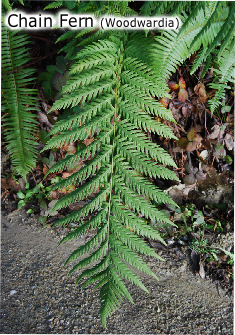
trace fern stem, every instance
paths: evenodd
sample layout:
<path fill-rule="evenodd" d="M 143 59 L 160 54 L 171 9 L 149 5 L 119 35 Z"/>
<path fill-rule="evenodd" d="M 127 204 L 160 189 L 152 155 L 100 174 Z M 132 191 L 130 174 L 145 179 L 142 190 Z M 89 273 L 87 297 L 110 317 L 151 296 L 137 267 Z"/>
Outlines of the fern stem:
<path fill-rule="evenodd" d="M 115 90 L 115 110 L 114 115 L 113 134 L 112 151 L 111 170 L 110 189 L 109 202 L 108 207 L 109 205 L 108 216 L 108 233 L 109 231 L 110 218 L 111 210 L 111 206 L 112 188 L 113 175 L 114 167 L 114 159 L 115 141 L 116 128 L 117 110 L 118 91 L 119 81 L 120 79 L 119 74 L 117 69 L 116 85 Z M 121 66 L 119 65 L 119 61 L 117 67 Z M 120 58 L 119 59 L 120 61 Z"/>

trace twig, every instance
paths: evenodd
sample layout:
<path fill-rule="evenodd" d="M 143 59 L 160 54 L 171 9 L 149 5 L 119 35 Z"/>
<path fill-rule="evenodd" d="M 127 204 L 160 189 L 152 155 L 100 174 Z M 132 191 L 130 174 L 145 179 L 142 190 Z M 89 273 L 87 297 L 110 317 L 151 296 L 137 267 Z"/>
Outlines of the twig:
<path fill-rule="evenodd" d="M 209 130 L 208 132 L 206 121 L 207 121 L 206 114 L 206 109 L 205 112 L 205 130 L 207 131 L 208 135 L 210 135 Z M 205 134 L 205 136 L 206 136 L 206 135 Z"/>
<path fill-rule="evenodd" d="M 182 168 L 181 172 L 182 178 L 183 179 L 184 174 L 183 161 L 183 149 L 182 151 Z"/>
<path fill-rule="evenodd" d="M 200 101 L 202 104 L 204 108 L 205 112 L 209 113 L 211 116 L 211 112 L 207 109 L 206 108 L 203 102 L 201 101 Z M 221 124 L 217 119 L 217 118 L 213 113 L 213 116 L 215 120 L 216 123 L 220 126 L 221 126 Z"/>

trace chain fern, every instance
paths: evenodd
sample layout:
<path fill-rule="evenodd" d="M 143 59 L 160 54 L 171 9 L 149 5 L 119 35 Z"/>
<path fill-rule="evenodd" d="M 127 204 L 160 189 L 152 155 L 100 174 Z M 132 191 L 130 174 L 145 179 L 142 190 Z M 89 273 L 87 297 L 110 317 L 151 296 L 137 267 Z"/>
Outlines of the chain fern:
<path fill-rule="evenodd" d="M 28 37 L 24 34 L 20 34 L 17 30 L 9 31 L 2 22 L 2 105 L 4 133 L 12 164 L 14 166 L 16 173 L 24 177 L 36 164 L 37 151 L 34 146 L 38 143 L 34 140 L 35 136 L 35 131 L 38 124 L 34 116 L 31 112 L 37 110 L 37 100 L 35 96 L 37 94 L 37 90 L 28 87 L 34 79 L 32 76 L 36 70 L 29 68 L 20 68 L 30 60 L 27 54 Z"/>
<path fill-rule="evenodd" d="M 56 202 L 53 211 L 67 206 L 73 202 L 88 198 L 91 193 L 95 192 L 95 196 L 81 208 L 58 220 L 55 224 L 62 226 L 72 222 L 79 222 L 79 227 L 62 239 L 61 243 L 77 237 L 91 229 L 96 229 L 96 235 L 90 240 L 71 254 L 65 264 L 88 253 L 88 256 L 74 265 L 70 273 L 80 269 L 77 282 L 84 278 L 83 287 L 97 281 L 96 288 L 100 287 L 101 317 L 104 326 L 106 326 L 106 320 L 126 296 L 133 303 L 132 299 L 123 281 L 124 278 L 148 292 L 140 279 L 128 266 L 134 267 L 157 278 L 136 252 L 155 257 L 160 258 L 138 235 L 158 240 L 164 242 L 157 230 L 148 225 L 147 219 L 164 224 L 173 224 L 155 204 L 169 203 L 174 204 L 173 200 L 165 194 L 150 181 L 149 177 L 179 180 L 174 173 L 165 166 L 176 167 L 172 157 L 159 146 L 151 142 L 144 132 L 147 130 L 168 138 L 176 139 L 172 130 L 153 118 L 158 117 L 174 122 L 171 112 L 160 105 L 152 96 L 160 97 L 166 92 L 154 79 L 152 69 L 142 60 L 131 56 L 130 47 L 132 45 L 141 52 L 146 53 L 145 46 L 141 42 L 140 33 L 112 32 L 108 38 L 91 43 L 73 57 L 74 63 L 70 72 L 71 78 L 63 88 L 63 96 L 54 103 L 53 109 L 71 108 L 72 115 L 56 124 L 50 133 L 54 136 L 47 143 L 44 150 L 64 145 L 71 141 L 82 140 L 94 137 L 93 141 L 86 147 L 56 163 L 47 173 L 62 171 L 71 164 L 89 158 L 88 163 L 77 172 L 55 185 L 53 189 L 63 188 L 84 181 L 85 183 Z M 150 49 L 152 41 L 148 40 Z"/>

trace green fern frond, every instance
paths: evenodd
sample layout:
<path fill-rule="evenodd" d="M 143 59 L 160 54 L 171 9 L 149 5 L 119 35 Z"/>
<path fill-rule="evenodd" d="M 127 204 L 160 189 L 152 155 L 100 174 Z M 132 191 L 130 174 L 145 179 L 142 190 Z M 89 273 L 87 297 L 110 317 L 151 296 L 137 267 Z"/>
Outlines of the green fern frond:
<path fill-rule="evenodd" d="M 169 77 L 176 69 L 177 65 L 179 65 L 187 58 L 192 54 L 199 50 L 202 44 L 205 46 L 212 42 L 214 38 L 218 33 L 223 25 L 223 20 L 227 16 L 227 11 L 223 11 L 223 16 L 220 21 L 208 25 L 208 19 L 205 12 L 202 9 L 203 5 L 200 3 L 196 6 L 201 9 L 197 11 L 197 16 L 192 18 L 189 22 L 186 19 L 182 27 L 184 34 L 181 30 L 179 33 L 175 32 L 169 31 L 165 33 L 161 36 L 156 38 L 157 45 L 153 50 L 153 64 L 156 69 L 156 73 L 158 77 L 161 76 L 165 78 Z M 200 34 L 203 30 L 205 26 L 207 26 L 206 33 Z M 196 39 L 197 36 L 200 36 L 200 39 Z M 194 42 L 191 47 L 192 42 Z"/>
<path fill-rule="evenodd" d="M 55 1 L 51 3 L 44 8 L 44 10 L 49 9 L 55 9 L 56 7 L 56 9 L 63 6 L 63 1 Z"/>
<path fill-rule="evenodd" d="M 192 22 L 193 20 L 194 22 L 195 17 L 198 17 L 199 13 L 205 8 L 206 4 L 205 2 L 196 2 L 198 3 L 194 6 L 193 10 L 184 22 L 184 23 L 179 32 L 178 38 L 180 38 L 185 34 Z M 215 5 L 215 2 L 214 3 Z"/>
<path fill-rule="evenodd" d="M 150 220 L 166 223 L 172 225 L 172 223 L 163 212 L 159 211 L 151 202 L 147 200 L 142 196 L 140 196 L 135 192 L 130 189 L 122 179 L 120 176 L 115 176 L 114 182 L 113 183 L 114 188 L 119 196 L 123 201 L 123 202 L 128 204 L 131 208 L 139 214 L 143 214 L 146 218 L 152 219 Z"/>
<path fill-rule="evenodd" d="M 91 102 L 88 106 L 83 108 L 79 106 L 74 107 L 72 110 L 74 114 L 67 117 L 67 119 L 65 120 L 58 121 L 51 131 L 53 135 L 62 131 L 67 130 L 73 126 L 73 127 L 77 127 L 80 123 L 84 124 L 85 120 L 89 120 L 99 112 L 104 108 L 111 106 L 111 102 L 113 98 L 114 97 L 110 94 L 105 94 L 107 95 L 103 95 L 102 99 L 98 99 L 98 98 L 94 101 Z"/>
<path fill-rule="evenodd" d="M 113 129 L 106 129 L 108 130 L 104 132 L 102 132 L 97 136 L 95 141 L 93 142 L 87 147 L 78 151 L 73 155 L 70 155 L 63 159 L 55 163 L 55 165 L 50 168 L 47 173 L 46 176 L 51 173 L 62 171 L 68 166 L 73 165 L 78 162 L 83 160 L 87 160 L 90 155 L 92 159 L 98 150 L 99 151 L 102 145 L 103 144 L 107 144 L 110 142 L 110 138 L 113 133 Z"/>
<path fill-rule="evenodd" d="M 201 65 L 204 65 L 204 70 L 201 76 L 204 76 L 207 70 L 212 66 L 215 71 L 220 70 L 221 65 L 226 65 L 225 57 L 223 55 L 226 50 L 231 50 L 235 31 L 235 17 L 234 13 L 235 7 L 235 3 L 226 1 L 224 2 L 219 1 L 215 2 L 211 1 L 206 1 L 197 3 L 189 16 L 185 15 L 182 17 L 183 25 L 178 33 L 170 31 L 162 33 L 162 35 L 155 37 L 156 43 L 152 51 L 152 61 L 150 62 L 155 70 L 155 79 L 165 78 L 169 78 L 176 69 L 178 65 L 182 64 L 192 54 L 198 52 L 198 55 L 195 60 L 192 67 L 191 74 L 195 72 Z M 210 86 L 218 90 L 215 95 L 209 103 L 212 114 L 217 106 L 218 107 L 225 94 L 225 90 L 229 88 L 228 83 L 232 81 L 230 74 L 225 81 L 221 77 L 222 72 L 219 72 L 215 79 L 219 83 L 212 83 Z M 217 50 L 218 45 L 222 48 Z"/>
<path fill-rule="evenodd" d="M 116 254 L 120 255 L 121 259 L 131 266 L 143 272 L 152 276 L 157 279 L 159 279 L 158 278 L 143 261 L 141 257 L 139 256 L 131 249 L 124 244 L 118 239 L 111 235 L 110 238 L 110 242 L 114 251 L 116 252 Z M 154 255 L 155 256 L 158 254 Z"/>
<path fill-rule="evenodd" d="M 152 12 L 155 7 L 155 5 L 154 7 L 155 1 L 145 1 L 140 10 L 141 17 L 142 16 L 150 16 Z"/>
<path fill-rule="evenodd" d="M 28 68 L 20 68 L 30 60 L 27 54 L 28 37 L 24 34 L 18 34 L 18 31 L 9 31 L 2 22 L 2 105 L 4 134 L 13 166 L 16 172 L 25 178 L 27 174 L 36 164 L 37 151 L 34 147 L 38 144 L 35 140 L 35 132 L 38 124 L 32 111 L 38 111 L 37 104 L 37 90 L 28 87 L 35 81 L 33 75 L 36 70 Z"/>
<path fill-rule="evenodd" d="M 69 274 L 70 275 L 75 271 L 83 268 L 93 263 L 96 263 L 98 260 L 103 258 L 107 253 L 109 245 L 109 243 L 108 238 L 106 241 L 102 243 L 99 249 L 95 251 L 89 256 L 83 259 L 73 267 Z M 69 258 L 65 263 L 65 265 L 69 262 Z"/>
<path fill-rule="evenodd" d="M 59 219 L 54 225 L 53 227 L 56 226 L 63 226 L 72 222 L 74 222 L 79 221 L 81 217 L 85 217 L 89 214 L 90 214 L 95 210 L 99 209 L 104 206 L 103 205 L 109 192 L 109 187 L 105 185 L 99 192 L 96 196 L 95 198 L 94 198 L 80 209 L 69 214 L 63 218 Z"/>
<path fill-rule="evenodd" d="M 162 260 L 162 258 L 149 246 L 147 244 L 128 229 L 124 227 L 123 226 L 120 222 L 112 217 L 111 218 L 110 223 L 110 227 L 111 231 L 113 234 L 112 236 L 119 240 L 121 242 L 126 246 L 132 251 L 137 251 L 143 254 L 157 258 Z M 124 253 L 125 248 L 122 253 L 121 249 L 119 254 L 122 258 L 124 257 L 123 253 Z M 112 246 L 112 241 L 111 244 Z"/>
<path fill-rule="evenodd" d="M 91 175 L 95 175 L 93 174 L 98 173 L 97 170 L 100 170 L 101 166 L 107 162 L 108 163 L 110 159 L 112 152 L 112 146 L 107 146 L 104 151 L 103 151 L 98 155 L 77 173 L 74 173 L 69 177 L 61 181 L 52 187 L 52 190 L 65 188 L 66 187 L 70 185 L 76 184 L 77 179 L 78 180 L 85 180 Z"/>
<path fill-rule="evenodd" d="M 96 28 L 93 29 L 88 31 L 86 31 L 86 33 L 91 33 L 91 35 L 85 39 L 82 40 L 78 45 L 81 47 L 87 46 L 94 42 L 101 40 L 99 39 L 107 38 L 110 34 L 111 33 L 107 30 L 104 30 Z M 77 35 L 78 36 L 83 36 L 85 32 Z"/>
<path fill-rule="evenodd" d="M 98 72 L 98 67 L 94 70 L 86 70 L 83 75 L 81 74 L 79 79 L 75 77 L 75 79 L 70 81 L 70 85 L 66 86 L 63 87 L 62 93 L 66 93 L 82 87 L 88 84 L 92 84 L 102 79 L 106 79 L 112 77 L 113 77 L 114 73 L 112 68 L 111 70 L 110 67 L 106 66 L 102 66 Z"/>
<path fill-rule="evenodd" d="M 117 153 L 121 154 L 128 162 L 134 166 L 136 166 L 138 171 L 145 174 L 155 178 L 173 179 L 178 181 L 178 179 L 175 174 L 171 171 L 151 161 L 149 157 L 137 151 L 135 146 L 132 142 L 127 142 L 126 138 L 122 139 L 119 139 L 119 141 L 116 145 L 117 149 Z M 132 150 L 127 150 L 130 149 Z"/>
<path fill-rule="evenodd" d="M 139 34 L 131 34 L 124 32 L 110 32 L 109 38 L 93 43 L 81 50 L 73 57 L 74 63 L 70 71 L 71 77 L 62 90 L 62 97 L 56 101 L 52 109 L 71 108 L 72 114 L 65 120 L 57 122 L 50 135 L 54 135 L 47 143 L 44 150 L 60 146 L 71 141 L 81 141 L 88 138 L 93 140 L 89 145 L 55 164 L 47 173 L 63 171 L 69 165 L 87 160 L 79 171 L 55 185 L 53 189 L 63 188 L 75 184 L 75 190 L 57 201 L 52 211 L 68 206 L 73 202 L 93 198 L 81 208 L 58 220 L 55 225 L 64 225 L 76 221 L 79 227 L 67 235 L 61 242 L 76 238 L 90 229 L 96 229 L 96 234 L 92 239 L 76 250 L 69 257 L 66 264 L 88 253 L 88 256 L 74 265 L 70 273 L 83 269 L 76 282 L 85 279 L 83 286 L 97 282 L 96 288 L 101 287 L 100 295 L 101 303 L 101 316 L 104 326 L 107 318 L 125 296 L 132 302 L 133 301 L 122 280 L 127 279 L 146 291 L 144 286 L 129 266 L 134 267 L 157 278 L 136 253 L 138 252 L 161 259 L 137 234 L 164 242 L 157 230 L 149 226 L 145 220 L 138 217 L 140 215 L 162 224 L 173 224 L 155 204 L 170 203 L 174 204 L 173 200 L 165 194 L 150 181 L 149 177 L 179 180 L 175 173 L 161 164 L 176 168 L 174 161 L 161 147 L 150 141 L 143 131 L 147 130 L 169 138 L 176 138 L 173 132 L 165 125 L 155 120 L 154 115 L 174 122 L 172 113 L 157 102 L 154 98 L 165 96 L 163 86 L 156 83 L 153 78 L 153 69 L 141 59 L 132 57 L 129 46 L 135 44 L 135 48 L 141 50 L 146 47 Z M 149 47 L 152 47 L 152 40 L 148 40 Z"/>
<path fill-rule="evenodd" d="M 109 175 L 111 171 L 111 167 L 102 167 L 97 173 L 95 177 L 93 177 L 93 179 L 74 191 L 66 195 L 62 198 L 58 200 L 53 208 L 53 211 L 63 208 L 76 201 L 78 201 L 84 199 L 86 195 L 90 194 L 98 189 L 100 185 L 101 184 L 106 182 Z"/>
<path fill-rule="evenodd" d="M 141 7 L 140 12 L 142 16 L 160 16 L 166 14 L 170 14 L 173 16 L 181 14 L 182 12 L 186 12 L 190 14 L 194 9 L 197 3 L 196 1 L 145 1 L 144 5 Z"/>
<path fill-rule="evenodd" d="M 147 178 L 143 177 L 138 171 L 134 170 L 133 169 L 127 162 L 123 162 L 121 157 L 117 156 L 116 158 L 115 156 L 115 165 L 119 174 L 121 174 L 125 181 L 129 186 L 129 187 L 140 195 L 141 194 L 145 195 L 145 196 L 149 197 L 157 203 L 170 203 L 175 204 L 173 200 L 150 182 Z"/>
<path fill-rule="evenodd" d="M 172 16 L 179 15 L 184 12 L 185 13 L 191 14 L 195 7 L 197 3 L 197 1 L 175 1 L 174 7 L 170 11 L 170 12 Z M 168 1 L 171 3 L 174 1 Z"/>
<path fill-rule="evenodd" d="M 177 168 L 177 167 L 171 156 L 164 150 L 158 145 L 157 145 L 149 140 L 145 134 L 138 129 L 136 129 L 136 126 L 126 120 L 119 122 L 118 127 L 118 131 L 121 135 L 121 136 L 125 138 L 125 137 L 129 138 L 132 143 L 136 146 L 141 153 L 145 154 L 157 161 L 163 164 L 169 165 L 174 167 Z M 166 135 L 168 133 L 165 133 L 165 137 Z"/>
<path fill-rule="evenodd" d="M 203 47 L 207 46 L 215 37 L 220 29 L 220 24 L 221 26 L 224 22 L 219 22 L 218 21 L 219 25 L 215 23 L 220 19 L 226 16 L 227 16 L 227 10 L 228 9 L 223 7 L 223 3 L 219 1 L 217 2 L 215 1 L 212 7 L 211 11 L 211 15 L 209 19 L 197 35 L 193 42 L 191 43 L 190 48 L 194 49 L 194 47 L 198 42 L 203 44 Z M 223 9 L 225 9 L 226 10 L 226 14 L 223 13 Z M 212 25 L 214 25 L 213 29 L 211 29 Z M 209 31 L 212 30 L 211 32 Z"/>
<path fill-rule="evenodd" d="M 161 237 L 157 231 L 150 226 L 146 224 L 144 220 L 140 218 L 136 215 L 128 210 L 128 208 L 125 208 L 125 205 L 119 201 L 119 198 L 114 198 L 111 200 L 114 213 L 116 213 L 118 219 L 124 223 L 129 229 L 133 229 L 133 231 L 139 235 L 140 235 L 158 240 L 165 244 L 164 240 Z"/>
<path fill-rule="evenodd" d="M 107 208 L 108 210 L 107 204 L 104 204 L 102 209 L 94 216 L 87 222 L 83 224 L 78 228 L 73 231 L 74 232 L 69 233 L 60 241 L 59 245 L 64 242 L 78 237 L 85 234 L 88 230 L 91 230 L 96 228 L 103 222 L 101 221 L 105 219 L 107 212 Z"/>
<path fill-rule="evenodd" d="M 51 139 L 46 145 L 43 150 L 45 151 L 46 150 L 60 146 L 66 145 L 68 143 L 74 141 L 78 139 L 84 140 L 88 138 L 88 136 L 93 136 L 96 131 L 99 134 L 102 130 L 102 126 L 105 127 L 111 119 L 113 115 L 113 111 L 110 111 L 110 112 L 102 116 L 95 116 L 92 121 L 88 122 L 87 125 L 81 126 L 80 128 L 76 128 L 73 130 L 69 132 L 63 132 L 59 135 Z"/>
<path fill-rule="evenodd" d="M 139 287 L 143 290 L 148 293 L 148 291 L 139 279 L 137 275 L 132 271 L 129 268 L 115 253 L 116 252 L 111 252 L 111 260 L 116 270 L 123 278 L 128 280 L 132 283 Z"/>
<path fill-rule="evenodd" d="M 221 27 L 221 28 L 216 37 L 213 41 L 209 47 L 207 51 L 206 58 L 212 50 L 218 45 L 220 44 L 223 39 L 225 42 L 221 51 L 220 50 L 220 55 L 222 54 L 223 50 L 227 45 L 228 41 L 234 36 L 235 30 L 234 26 L 235 18 L 235 13 L 234 15 L 235 9 L 235 4 L 233 3 L 231 3 L 231 7 L 228 15 L 227 18 Z"/>
<path fill-rule="evenodd" d="M 8 11 L 12 11 L 12 8 L 10 3 L 9 0 L 3 0 L 2 3 L 4 8 Z"/>
<path fill-rule="evenodd" d="M 233 42 L 230 47 L 230 50 L 225 50 L 220 58 L 218 65 L 219 65 L 219 69 L 214 69 L 214 72 L 217 74 L 214 80 L 214 82 L 208 85 L 210 87 L 217 90 L 214 96 L 209 102 L 211 113 L 215 112 L 214 111 L 222 102 L 221 100 L 225 98 L 225 90 L 230 88 L 231 87 L 226 84 L 229 82 L 234 83 L 235 75 L 235 62 L 234 58 L 235 52 L 235 40 L 234 38 Z"/>
<path fill-rule="evenodd" d="M 141 6 L 140 12 L 142 16 L 155 16 L 168 13 L 168 12 L 172 10 L 175 5 L 176 1 L 146 1 L 142 7 Z"/>
<path fill-rule="evenodd" d="M 79 258 L 79 256 L 83 255 L 90 252 L 91 249 L 102 243 L 105 239 L 108 233 L 108 225 L 107 223 L 101 227 L 98 231 L 96 235 L 88 242 L 77 249 L 70 255 L 66 261 L 65 265 L 72 260 L 75 259 Z"/>
<path fill-rule="evenodd" d="M 87 279 L 91 278 L 98 273 L 102 272 L 103 271 L 108 268 L 110 260 L 110 253 L 109 253 L 102 259 L 100 263 L 96 264 L 94 267 L 84 270 L 79 276 L 76 281 L 76 285 L 82 279 L 86 277 Z"/>
<path fill-rule="evenodd" d="M 104 285 L 102 287 L 100 292 L 100 296 L 101 308 L 100 307 L 101 320 L 105 328 L 106 326 L 106 320 L 117 308 L 120 304 L 114 293 L 112 289 L 115 283 L 115 282 L 111 276 L 110 275 L 106 277 L 108 282 Z M 117 295 L 120 296 L 120 295 L 117 291 Z M 119 300 L 121 300 L 120 298 L 119 296 Z"/>

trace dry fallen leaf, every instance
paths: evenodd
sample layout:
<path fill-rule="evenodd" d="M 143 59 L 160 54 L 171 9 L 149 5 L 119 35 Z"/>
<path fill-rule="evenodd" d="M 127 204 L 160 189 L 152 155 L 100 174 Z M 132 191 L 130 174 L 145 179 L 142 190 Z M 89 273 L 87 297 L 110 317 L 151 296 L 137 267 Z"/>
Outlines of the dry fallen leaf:
<path fill-rule="evenodd" d="M 54 190 L 49 193 L 49 198 L 53 200 L 57 199 L 58 198 L 58 194 L 57 190 Z"/>
<path fill-rule="evenodd" d="M 202 138 L 198 133 L 197 135 L 195 128 L 191 127 L 187 133 L 187 138 L 189 142 L 187 145 L 186 150 L 189 152 L 194 151 L 196 148 L 198 144 L 199 146 L 200 142 L 201 144 Z"/>
<path fill-rule="evenodd" d="M 43 174 L 45 175 L 47 173 L 48 169 L 46 165 L 44 163 L 43 166 Z"/>
<path fill-rule="evenodd" d="M 74 185 L 70 185 L 66 187 L 65 186 L 62 190 L 61 188 L 61 193 L 64 194 L 70 193 L 74 191 L 75 190 L 75 186 Z"/>
<path fill-rule="evenodd" d="M 179 89 L 179 85 L 175 82 L 173 81 L 169 81 L 168 84 L 169 88 L 173 90 L 175 90 Z"/>
<path fill-rule="evenodd" d="M 90 139 L 88 139 L 88 138 L 81 143 L 83 143 L 87 146 L 94 141 L 94 137 Z"/>
<path fill-rule="evenodd" d="M 214 157 L 215 157 L 219 159 L 223 159 L 226 155 L 226 149 L 225 151 L 223 140 L 220 140 L 216 143 L 214 153 Z"/>
<path fill-rule="evenodd" d="M 178 142 L 178 146 L 183 149 L 186 149 L 187 145 L 188 145 L 189 141 L 187 138 L 183 137 L 181 137 Z"/>
<path fill-rule="evenodd" d="M 219 125 L 215 125 L 211 128 L 212 132 L 209 136 L 210 139 L 216 139 L 220 137 L 220 127 Z"/>
<path fill-rule="evenodd" d="M 88 204 L 88 201 L 81 200 L 81 201 L 70 204 L 69 207 L 70 210 L 74 211 L 79 209 L 85 205 Z"/>
<path fill-rule="evenodd" d="M 196 134 L 193 140 L 194 141 L 190 141 L 187 146 L 186 150 L 189 152 L 194 151 L 201 142 L 202 141 L 202 137 L 198 134 Z"/>
<path fill-rule="evenodd" d="M 37 113 L 39 117 L 39 122 L 44 123 L 51 128 L 53 126 L 48 120 L 48 119 L 47 115 L 40 111 L 37 112 L 39 113 Z"/>
<path fill-rule="evenodd" d="M 185 107 L 182 107 L 182 113 L 184 117 L 188 117 L 190 115 L 191 111 L 187 106 L 183 106 Z"/>
<path fill-rule="evenodd" d="M 75 142 L 71 142 L 67 145 L 65 145 L 60 149 L 67 151 L 69 153 L 74 154 L 76 151 L 76 147 L 74 143 Z"/>
<path fill-rule="evenodd" d="M 67 167 L 67 169 L 71 174 L 75 172 L 77 172 L 83 167 L 83 163 L 79 164 L 78 164 L 74 167 L 75 166 L 69 167 Z"/>
<path fill-rule="evenodd" d="M 169 99 L 167 98 L 161 98 L 159 101 L 159 102 L 163 107 L 167 108 L 169 103 Z"/>
<path fill-rule="evenodd" d="M 203 261 L 201 260 L 200 259 L 199 266 L 199 273 L 202 279 L 205 279 L 206 275 L 205 273 Z"/>
<path fill-rule="evenodd" d="M 181 102 L 185 102 L 188 98 L 188 91 L 187 93 L 186 89 L 182 88 L 180 88 L 178 96 L 178 98 Z"/>
<path fill-rule="evenodd" d="M 233 137 L 229 134 L 227 133 L 224 139 L 226 146 L 228 150 L 233 150 L 234 146 L 234 144 Z"/>
<path fill-rule="evenodd" d="M 179 86 L 184 89 L 186 89 L 186 84 L 182 76 L 179 80 Z"/>
<path fill-rule="evenodd" d="M 72 175 L 72 172 L 63 172 L 62 175 L 63 180 L 64 179 Z"/>
<path fill-rule="evenodd" d="M 208 98 L 205 88 L 204 84 L 198 83 L 200 84 L 198 84 L 194 87 L 194 91 L 199 97 L 202 102 L 206 102 L 208 99 Z"/>
<path fill-rule="evenodd" d="M 15 182 L 17 181 L 10 177 L 6 178 L 1 178 L 1 189 L 11 189 L 15 192 L 17 192 L 21 190 L 21 188 L 19 184 L 19 183 Z"/>

